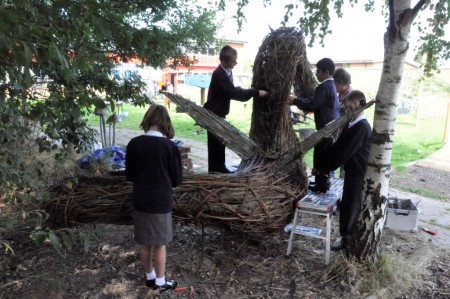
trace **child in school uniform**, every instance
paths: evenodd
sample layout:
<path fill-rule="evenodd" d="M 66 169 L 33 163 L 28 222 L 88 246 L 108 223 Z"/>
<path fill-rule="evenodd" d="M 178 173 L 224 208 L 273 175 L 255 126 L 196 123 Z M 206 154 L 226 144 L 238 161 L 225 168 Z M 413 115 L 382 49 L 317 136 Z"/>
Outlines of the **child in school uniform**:
<path fill-rule="evenodd" d="M 214 71 L 212 75 L 208 91 L 207 102 L 204 104 L 204 108 L 223 118 L 229 113 L 231 100 L 236 100 L 244 102 L 255 96 L 264 97 L 268 95 L 267 91 L 255 89 L 255 88 L 246 89 L 234 86 L 233 79 L 232 70 L 237 63 L 237 50 L 226 44 L 221 50 L 219 55 L 220 65 Z M 213 134 L 208 131 L 207 134 L 208 160 L 208 172 L 230 173 L 225 164 L 225 145 Z"/>
<path fill-rule="evenodd" d="M 141 123 L 144 134 L 133 138 L 127 145 L 126 156 L 126 178 L 133 183 L 133 214 L 135 241 L 140 245 L 141 260 L 146 274 L 146 285 L 160 292 L 175 289 L 178 284 L 176 280 L 165 278 L 166 258 L 166 245 L 173 239 L 172 224 L 172 188 L 182 184 L 182 169 L 181 156 L 178 148 L 174 142 L 170 140 L 175 134 L 167 109 L 163 105 L 152 104 L 146 113 Z"/>

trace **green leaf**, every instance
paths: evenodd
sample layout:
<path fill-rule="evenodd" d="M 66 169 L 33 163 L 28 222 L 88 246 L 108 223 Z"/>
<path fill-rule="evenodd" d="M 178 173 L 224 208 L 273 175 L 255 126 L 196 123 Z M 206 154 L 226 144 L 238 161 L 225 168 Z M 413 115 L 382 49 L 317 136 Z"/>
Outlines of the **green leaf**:
<path fill-rule="evenodd" d="M 49 237 L 50 241 L 54 248 L 55 249 L 58 251 L 61 249 L 62 245 L 59 238 L 58 237 L 55 233 L 54 231 L 49 231 Z"/>
<path fill-rule="evenodd" d="M 48 192 L 44 192 L 41 197 L 42 202 L 45 202 L 43 203 L 50 201 L 51 199 L 50 193 Z"/>
<path fill-rule="evenodd" d="M 66 248 L 70 251 L 72 251 L 73 244 L 71 236 L 66 232 L 62 230 L 60 230 L 59 233 L 61 236 L 64 244 Z"/>
<path fill-rule="evenodd" d="M 45 240 L 47 236 L 47 233 L 43 231 L 39 230 L 40 231 L 36 231 L 31 234 L 30 237 L 38 246 L 42 245 Z"/>
<path fill-rule="evenodd" d="M 80 239 L 83 245 L 84 251 L 86 254 L 89 250 L 90 244 L 91 239 L 89 234 L 87 233 L 80 232 L 79 237 L 80 235 Z"/>
<path fill-rule="evenodd" d="M 32 60 L 32 51 L 28 44 L 25 42 L 23 42 L 24 54 L 27 64 L 30 64 Z"/>
<path fill-rule="evenodd" d="M 43 210 L 36 210 L 32 212 L 35 215 L 36 219 L 36 225 L 35 229 L 38 230 L 42 228 L 44 224 L 44 223 L 48 218 L 49 216 L 47 212 Z"/>
<path fill-rule="evenodd" d="M 93 22 L 95 33 L 96 31 L 97 38 L 101 39 L 106 38 L 111 38 L 111 33 L 110 26 L 105 22 L 103 18 L 100 18 L 93 16 L 92 20 L 92 24 Z"/>

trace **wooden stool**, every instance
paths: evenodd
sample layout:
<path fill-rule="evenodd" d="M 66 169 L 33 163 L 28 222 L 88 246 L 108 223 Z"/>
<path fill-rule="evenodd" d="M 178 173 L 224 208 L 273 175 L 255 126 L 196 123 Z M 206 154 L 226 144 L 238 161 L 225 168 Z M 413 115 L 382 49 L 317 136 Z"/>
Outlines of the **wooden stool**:
<path fill-rule="evenodd" d="M 325 257 L 325 263 L 328 264 L 330 259 L 331 235 L 331 217 L 337 202 L 342 197 L 343 187 L 343 179 L 339 178 L 332 178 L 330 181 L 330 190 L 326 193 L 317 193 L 309 191 L 306 195 L 297 202 L 289 240 L 286 255 L 289 256 L 292 251 L 292 246 L 294 235 L 301 235 L 326 240 Z M 316 234 L 306 231 L 298 230 L 296 229 L 303 213 L 317 215 L 326 217 L 326 224 L 325 235 L 321 234 Z"/>

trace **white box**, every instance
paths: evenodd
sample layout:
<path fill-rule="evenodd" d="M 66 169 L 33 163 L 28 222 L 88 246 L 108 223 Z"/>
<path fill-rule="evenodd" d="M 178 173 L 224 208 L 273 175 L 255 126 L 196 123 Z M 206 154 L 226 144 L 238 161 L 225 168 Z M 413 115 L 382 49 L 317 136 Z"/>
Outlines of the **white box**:
<path fill-rule="evenodd" d="M 385 228 L 396 230 L 405 231 L 411 231 L 416 232 L 418 229 L 418 217 L 420 209 L 409 199 L 388 198 L 388 205 L 386 214 Z"/>

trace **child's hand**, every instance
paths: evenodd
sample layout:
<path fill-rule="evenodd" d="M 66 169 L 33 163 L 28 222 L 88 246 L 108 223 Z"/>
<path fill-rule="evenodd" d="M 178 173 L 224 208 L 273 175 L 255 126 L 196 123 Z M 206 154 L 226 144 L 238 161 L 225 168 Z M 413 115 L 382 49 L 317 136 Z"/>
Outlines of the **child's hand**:
<path fill-rule="evenodd" d="M 268 92 L 264 90 L 259 90 L 259 97 L 266 97 L 268 94 Z"/>

